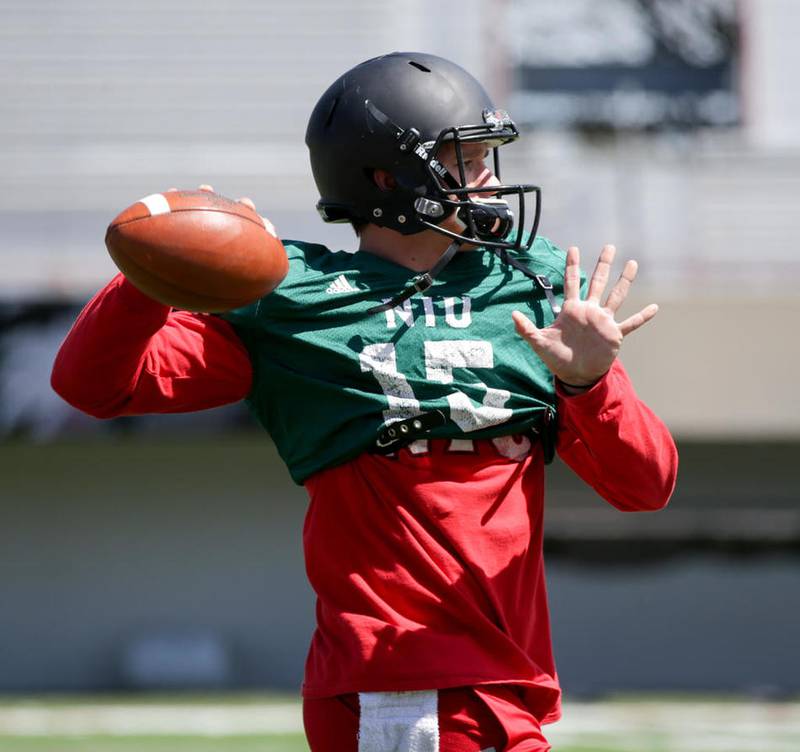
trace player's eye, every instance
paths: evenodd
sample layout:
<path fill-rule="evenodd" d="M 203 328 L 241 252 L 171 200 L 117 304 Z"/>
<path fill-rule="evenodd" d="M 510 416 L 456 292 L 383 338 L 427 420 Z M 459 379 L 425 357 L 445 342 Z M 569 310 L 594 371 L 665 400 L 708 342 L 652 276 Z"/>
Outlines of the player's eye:
<path fill-rule="evenodd" d="M 480 155 L 473 156 L 464 161 L 465 168 L 470 166 L 479 165 L 483 166 L 489 154 L 488 148 Z"/>

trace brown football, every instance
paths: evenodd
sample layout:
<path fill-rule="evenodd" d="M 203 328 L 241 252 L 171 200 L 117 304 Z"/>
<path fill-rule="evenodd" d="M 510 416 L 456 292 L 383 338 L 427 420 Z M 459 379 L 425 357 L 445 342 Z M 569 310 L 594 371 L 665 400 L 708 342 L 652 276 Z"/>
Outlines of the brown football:
<path fill-rule="evenodd" d="M 288 268 L 286 253 L 272 226 L 246 205 L 210 192 L 198 191 L 170 191 L 148 196 L 133 204 L 116 217 L 108 227 L 105 240 L 110 255 L 123 274 L 145 294 L 165 304 L 191 311 L 204 312 L 221 312 L 249 304 L 272 291 L 286 275 Z"/>

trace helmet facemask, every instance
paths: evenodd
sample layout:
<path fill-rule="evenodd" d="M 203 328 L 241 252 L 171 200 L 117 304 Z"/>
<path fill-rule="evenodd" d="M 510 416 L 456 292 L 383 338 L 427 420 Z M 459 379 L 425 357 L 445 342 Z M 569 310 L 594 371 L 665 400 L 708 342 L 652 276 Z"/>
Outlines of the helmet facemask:
<path fill-rule="evenodd" d="M 518 251 L 530 248 L 536 233 L 541 211 L 539 187 L 527 184 L 479 186 L 469 186 L 463 150 L 464 144 L 485 143 L 493 152 L 493 175 L 500 181 L 499 148 L 517 139 L 520 133 L 506 112 L 483 110 L 484 124 L 454 126 L 443 129 L 434 141 L 422 142 L 419 131 L 413 127 L 403 130 L 367 99 L 364 107 L 376 124 L 391 131 L 404 158 L 393 173 L 398 185 L 385 197 L 384 206 L 373 209 L 373 216 L 364 219 L 380 226 L 386 226 L 405 234 L 412 234 L 429 229 L 444 235 L 459 243 L 475 244 L 492 248 Z M 446 144 L 452 144 L 458 174 L 454 175 L 438 158 Z M 534 211 L 527 213 L 532 220 L 526 233 L 526 193 L 534 194 Z M 463 229 L 457 231 L 441 226 L 446 219 L 453 216 L 458 219 Z M 508 200 L 516 196 L 518 222 Z"/>

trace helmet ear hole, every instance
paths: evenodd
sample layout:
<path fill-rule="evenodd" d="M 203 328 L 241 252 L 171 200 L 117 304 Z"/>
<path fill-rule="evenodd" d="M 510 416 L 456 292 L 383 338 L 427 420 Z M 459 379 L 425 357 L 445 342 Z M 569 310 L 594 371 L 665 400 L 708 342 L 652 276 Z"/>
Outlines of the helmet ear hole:
<path fill-rule="evenodd" d="M 370 171 L 372 180 L 379 189 L 384 192 L 388 192 L 397 188 L 397 180 L 391 173 L 383 169 L 377 168 Z"/>

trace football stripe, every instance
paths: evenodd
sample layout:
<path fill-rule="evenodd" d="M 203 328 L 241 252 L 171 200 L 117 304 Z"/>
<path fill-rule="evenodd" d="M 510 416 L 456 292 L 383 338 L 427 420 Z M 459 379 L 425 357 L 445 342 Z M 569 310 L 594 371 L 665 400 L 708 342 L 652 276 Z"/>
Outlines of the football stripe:
<path fill-rule="evenodd" d="M 168 213 L 171 211 L 170 206 L 166 198 L 162 193 L 148 195 L 138 201 L 144 204 L 149 211 L 151 216 L 155 216 Z"/>

